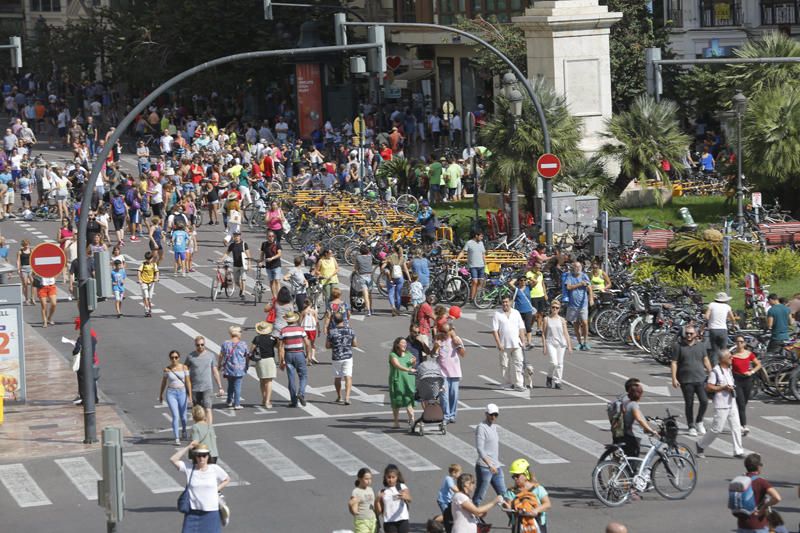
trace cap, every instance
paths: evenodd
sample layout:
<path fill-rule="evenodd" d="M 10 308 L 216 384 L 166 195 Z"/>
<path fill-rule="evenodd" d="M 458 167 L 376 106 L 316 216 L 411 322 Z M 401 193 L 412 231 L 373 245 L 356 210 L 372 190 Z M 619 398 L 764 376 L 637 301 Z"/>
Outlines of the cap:
<path fill-rule="evenodd" d="M 429 204 L 428 200 L 422 200 L 421 205 L 424 206 L 429 206 Z"/>
<path fill-rule="evenodd" d="M 489 403 L 486 408 L 486 413 L 489 414 L 495 414 L 499 415 L 499 409 L 497 405 L 493 403 Z"/>

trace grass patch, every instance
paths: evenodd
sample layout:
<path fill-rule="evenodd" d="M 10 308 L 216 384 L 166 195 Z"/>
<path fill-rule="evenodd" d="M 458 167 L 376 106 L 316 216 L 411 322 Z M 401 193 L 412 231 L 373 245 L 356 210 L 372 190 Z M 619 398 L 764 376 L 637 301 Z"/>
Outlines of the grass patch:
<path fill-rule="evenodd" d="M 793 294 L 797 293 L 800 286 L 800 276 L 788 279 L 780 280 L 769 284 L 769 292 L 784 296 L 791 298 Z M 744 309 L 744 290 L 738 288 L 744 285 L 742 277 L 737 276 L 731 276 L 731 291 L 730 295 L 732 299 L 729 303 L 735 311 L 740 311 Z M 716 293 L 725 290 L 724 284 L 717 287 L 702 292 L 704 298 L 704 302 L 710 302 L 714 300 Z"/>
<path fill-rule="evenodd" d="M 619 215 L 633 219 L 634 229 L 642 229 L 649 224 L 651 219 L 664 223 L 668 222 L 679 226 L 684 223 L 678 211 L 681 207 L 688 207 L 696 223 L 702 226 L 721 223 L 721 217 L 734 213 L 734 206 L 725 206 L 726 198 L 721 195 L 716 196 L 695 196 L 673 197 L 672 202 L 661 207 L 653 206 L 621 209 Z"/>
<path fill-rule="evenodd" d="M 433 204 L 432 207 L 438 217 L 450 217 L 449 222 L 455 233 L 463 240 L 469 239 L 470 230 L 471 230 L 475 212 L 472 198 L 468 198 L 457 202 L 453 202 Z M 478 209 L 479 217 L 482 227 L 485 227 L 485 209 Z"/>

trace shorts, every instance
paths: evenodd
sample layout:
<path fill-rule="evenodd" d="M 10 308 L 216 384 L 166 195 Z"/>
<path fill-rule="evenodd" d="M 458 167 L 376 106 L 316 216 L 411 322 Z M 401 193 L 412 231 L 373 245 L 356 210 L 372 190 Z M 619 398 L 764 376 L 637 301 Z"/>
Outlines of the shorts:
<path fill-rule="evenodd" d="M 436 194 L 440 192 L 440 185 L 431 184 L 429 187 L 431 194 Z"/>
<path fill-rule="evenodd" d="M 534 313 L 530 312 L 525 313 L 520 313 L 527 333 L 531 333 L 532 329 L 532 325 L 534 316 Z"/>
<path fill-rule="evenodd" d="M 124 214 L 122 215 L 114 215 L 112 218 L 115 231 L 119 231 L 123 229 L 125 225 L 125 216 Z"/>
<path fill-rule="evenodd" d="M 313 344 L 315 342 L 318 333 L 317 330 L 305 330 L 306 335 L 309 340 L 309 342 Z"/>
<path fill-rule="evenodd" d="M 395 522 L 384 522 L 384 533 L 409 533 L 409 520 L 402 520 Z M 438 135 L 438 132 L 434 132 L 434 135 Z"/>
<path fill-rule="evenodd" d="M 451 188 L 448 188 L 450 197 L 454 197 L 456 195 L 457 189 L 458 188 L 449 187 Z"/>
<path fill-rule="evenodd" d="M 543 297 L 531 298 L 532 304 L 537 313 L 542 313 L 547 314 L 547 300 Z"/>
<path fill-rule="evenodd" d="M 485 278 L 485 266 L 482 266 L 478 267 L 470 267 L 469 269 L 471 278 L 474 279 L 481 279 Z"/>
<path fill-rule="evenodd" d="M 154 293 L 155 283 L 140 283 L 140 285 L 143 299 L 152 299 Z"/>
<path fill-rule="evenodd" d="M 124 300 L 124 291 L 120 290 L 113 290 L 115 302 L 116 301 L 120 301 L 120 302 Z"/>
<path fill-rule="evenodd" d="M 61 200 L 62 201 L 67 199 L 68 195 L 68 191 L 64 189 L 57 189 L 55 195 L 57 200 Z"/>
<path fill-rule="evenodd" d="M 174 251 L 174 257 L 175 261 L 185 261 L 186 259 L 186 252 L 184 251 Z"/>
<path fill-rule="evenodd" d="M 140 210 L 138 209 L 131 208 L 129 211 L 130 222 L 133 224 L 137 224 L 141 222 L 140 217 Z"/>
<path fill-rule="evenodd" d="M 233 277 L 235 283 L 245 282 L 247 278 L 247 272 L 243 267 L 239 267 L 233 266 Z"/>
<path fill-rule="evenodd" d="M 10 188 L 6 191 L 5 198 L 5 204 L 8 205 L 13 205 L 15 202 L 15 193 L 14 189 Z"/>
<path fill-rule="evenodd" d="M 354 281 L 354 289 L 360 291 L 364 290 L 365 288 L 371 290 L 373 283 L 370 274 L 356 274 L 356 277 Z"/>
<path fill-rule="evenodd" d="M 56 285 L 49 285 L 47 286 L 43 286 L 38 289 L 37 294 L 40 300 L 49 299 L 47 298 L 55 297 L 57 293 Z"/>
<path fill-rule="evenodd" d="M 352 370 L 353 362 L 352 357 L 347 359 L 336 361 L 337 360 L 332 361 L 332 365 L 333 373 L 335 378 L 352 377 Z"/>
<path fill-rule="evenodd" d="M 588 307 L 583 307 L 579 308 L 575 307 L 567 306 L 566 316 L 566 320 L 573 323 L 579 320 L 584 321 L 588 321 Z"/>
<path fill-rule="evenodd" d="M 21 193 L 21 197 L 24 202 L 32 203 L 32 195 L 29 193 Z"/>
<path fill-rule="evenodd" d="M 213 406 L 214 392 L 212 391 L 196 391 L 192 390 L 192 401 L 194 405 L 200 405 L 204 408 L 209 409 Z"/>
<path fill-rule="evenodd" d="M 162 250 L 163 248 L 161 244 L 157 242 L 153 243 L 155 242 L 150 241 L 149 243 L 149 247 L 151 251 L 153 251 Z"/>
<path fill-rule="evenodd" d="M 274 357 L 267 357 L 262 359 L 255 363 L 256 371 L 257 375 L 259 379 L 272 379 L 276 378 L 277 374 L 277 368 L 276 363 Z"/>
<path fill-rule="evenodd" d="M 280 280 L 282 275 L 282 270 L 280 266 L 275 268 L 266 268 L 267 277 L 268 281 L 272 282 L 273 281 Z"/>

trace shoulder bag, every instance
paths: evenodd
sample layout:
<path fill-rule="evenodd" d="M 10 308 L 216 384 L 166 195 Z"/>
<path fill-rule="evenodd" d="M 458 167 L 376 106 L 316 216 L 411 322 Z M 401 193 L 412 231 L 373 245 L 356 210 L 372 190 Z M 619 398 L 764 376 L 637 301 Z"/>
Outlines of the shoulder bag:
<path fill-rule="evenodd" d="M 189 489 L 195 468 L 193 467 L 184 490 L 180 495 L 177 501 L 177 507 L 178 511 L 184 514 L 187 514 L 191 512 L 191 507 Z"/>

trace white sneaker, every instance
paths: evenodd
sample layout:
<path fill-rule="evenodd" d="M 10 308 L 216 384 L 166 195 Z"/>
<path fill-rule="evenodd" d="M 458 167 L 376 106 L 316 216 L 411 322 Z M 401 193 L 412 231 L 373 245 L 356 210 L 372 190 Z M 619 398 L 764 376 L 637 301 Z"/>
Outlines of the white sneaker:
<path fill-rule="evenodd" d="M 689 428 L 688 435 L 694 437 L 698 436 L 698 432 L 696 428 L 693 426 Z"/>
<path fill-rule="evenodd" d="M 696 423 L 697 431 L 700 435 L 704 435 L 706 434 L 706 430 L 703 423 L 701 422 Z"/>

